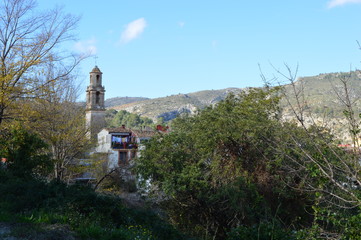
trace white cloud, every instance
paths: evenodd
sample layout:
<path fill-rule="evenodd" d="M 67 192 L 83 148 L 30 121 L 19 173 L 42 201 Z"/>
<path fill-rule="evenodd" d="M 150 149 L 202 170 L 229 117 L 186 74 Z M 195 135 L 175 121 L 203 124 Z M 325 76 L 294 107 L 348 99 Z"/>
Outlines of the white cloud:
<path fill-rule="evenodd" d="M 125 29 L 122 33 L 120 42 L 123 43 L 127 43 L 135 39 L 141 35 L 147 25 L 146 21 L 144 18 L 140 18 L 140 19 L 135 20 L 126 25 Z"/>
<path fill-rule="evenodd" d="M 94 38 L 90 38 L 92 39 L 81 41 L 79 41 L 74 44 L 74 49 L 79 52 L 83 54 L 95 55 L 97 53 L 97 49 L 95 45 L 96 43 L 96 39 Z"/>
<path fill-rule="evenodd" d="M 332 0 L 328 2 L 328 8 L 332 8 L 335 7 L 340 6 L 351 3 L 361 3 L 361 0 Z"/>

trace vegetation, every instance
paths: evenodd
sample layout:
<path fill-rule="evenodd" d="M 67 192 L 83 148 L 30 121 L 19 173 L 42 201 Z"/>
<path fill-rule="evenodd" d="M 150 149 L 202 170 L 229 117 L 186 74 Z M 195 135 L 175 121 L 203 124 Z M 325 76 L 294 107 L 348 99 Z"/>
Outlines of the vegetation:
<path fill-rule="evenodd" d="M 83 58 L 70 53 L 57 51 L 57 47 L 64 42 L 73 39 L 72 31 L 79 18 L 69 15 L 64 15 L 61 9 L 54 9 L 50 11 L 36 13 L 35 8 L 36 4 L 34 0 L 10 0 L 1 2 L 0 9 L 1 18 L 0 23 L 0 107 L 0 126 L 5 120 L 18 119 L 27 115 L 18 103 L 19 100 L 30 99 L 37 97 L 41 97 L 41 92 L 47 89 L 48 84 L 58 80 L 63 77 L 69 75 L 74 68 Z M 51 78 L 42 78 L 46 75 L 49 65 L 59 66 Z"/>
<path fill-rule="evenodd" d="M 166 195 L 163 206 L 173 222 L 178 228 L 196 235 L 204 239 L 282 239 L 311 238 L 330 233 L 348 240 L 349 232 L 360 228 L 358 223 L 351 228 L 345 217 L 358 218 L 360 213 L 358 212 L 360 191 L 359 187 L 336 188 L 340 184 L 346 183 L 349 176 L 346 170 L 353 166 L 355 171 L 360 168 L 352 164 L 355 156 L 337 147 L 332 136 L 324 129 L 316 126 L 308 128 L 282 121 L 278 107 L 279 97 L 279 88 L 252 89 L 237 96 L 230 95 L 214 107 L 209 107 L 195 115 L 174 120 L 171 133 L 154 139 L 148 143 L 137 164 L 138 173 L 147 181 Z M 343 206 L 353 209 L 348 211 L 339 207 L 340 199 L 346 199 Z M 337 216 L 337 221 L 331 221 L 326 214 Z M 333 169 L 323 169 L 328 166 Z"/>
<path fill-rule="evenodd" d="M 107 110 L 106 116 L 107 118 L 107 126 L 110 127 L 119 127 L 123 125 L 124 125 L 128 128 L 138 128 L 147 126 L 149 127 L 153 127 L 153 122 L 150 118 L 142 117 L 136 114 L 130 113 L 124 110 L 122 110 L 118 112 L 116 110 L 110 109 L 112 110 Z"/>
<path fill-rule="evenodd" d="M 48 146 L 47 151 L 53 160 L 54 168 L 53 176 L 60 179 L 64 179 L 66 170 L 70 162 L 74 161 L 74 157 L 84 150 L 89 145 L 85 137 L 87 130 L 84 125 L 84 111 L 76 106 L 75 102 L 77 97 L 76 89 L 74 82 L 75 77 L 72 73 L 74 69 L 85 56 L 79 56 L 67 51 L 59 51 L 59 47 L 64 43 L 73 39 L 73 30 L 79 19 L 71 15 L 63 13 L 62 9 L 58 8 L 48 11 L 37 12 L 35 0 L 11 0 L 1 2 L 0 9 L 1 18 L 0 23 L 0 44 L 1 48 L 0 57 L 0 131 L 11 130 L 13 125 L 20 124 L 26 127 L 30 134 L 37 134 Z"/>
<path fill-rule="evenodd" d="M 74 231 L 76 236 L 81 239 L 186 239 L 182 235 L 175 230 L 172 226 L 166 223 L 150 211 L 139 209 L 132 209 L 124 207 L 120 200 L 112 196 L 100 195 L 96 193 L 89 187 L 76 185 L 68 186 L 61 182 L 54 181 L 47 183 L 33 179 L 29 180 L 21 179 L 15 179 L 10 173 L 0 170 L 0 192 L 2 197 L 0 201 L 1 204 L 0 209 L 1 216 L 7 216 L 6 221 L 26 222 L 31 223 L 33 228 L 41 223 L 45 223 L 49 225 L 60 224 L 70 226 L 70 229 Z"/>
<path fill-rule="evenodd" d="M 345 125 L 343 112 L 344 108 L 342 101 L 335 97 L 335 92 L 342 89 L 343 85 L 340 81 L 341 78 L 348 79 L 350 92 L 351 96 L 360 96 L 361 92 L 360 75 L 358 71 L 352 71 L 347 73 L 334 73 L 320 74 L 316 76 L 301 77 L 297 78 L 297 83 L 303 87 L 302 91 L 307 102 L 307 111 L 313 114 L 313 119 L 321 122 L 333 131 L 343 143 L 349 143 L 350 139 L 347 130 L 343 126 Z M 228 93 L 232 93 L 237 94 L 247 89 L 232 88 L 227 89 L 203 91 L 185 94 L 180 94 L 159 98 L 145 100 L 124 104 L 121 102 L 111 107 L 117 110 L 125 110 L 129 112 L 145 116 L 155 121 L 161 117 L 167 122 L 177 117 L 182 113 L 193 113 L 210 105 L 215 104 L 222 100 L 224 100 Z M 285 99 L 281 99 L 280 104 L 283 116 L 289 119 L 294 117 L 293 113 Z M 276 82 L 281 82 L 285 88 L 285 93 L 289 96 L 293 95 L 292 87 L 288 82 L 278 78 Z M 355 102 L 354 105 L 359 108 L 359 102 Z M 305 120 L 312 123 L 312 119 L 308 118 Z M 295 104 L 295 99 L 293 99 L 291 104 Z"/>
<path fill-rule="evenodd" d="M 7 141 L 2 139 L 0 147 L 0 155 L 6 157 L 9 162 L 0 165 L 0 221 L 21 222 L 31 223 L 30 227 L 41 230 L 41 222 L 49 225 L 60 224 L 70 226 L 78 239 L 185 239 L 185 237 L 176 231 L 173 227 L 162 220 L 156 215 L 148 210 L 126 208 L 118 197 L 95 193 L 93 189 L 88 186 L 76 185 L 68 185 L 56 179 L 49 182 L 43 180 L 52 166 L 50 157 L 42 153 L 46 144 L 34 135 L 29 135 L 25 130 L 17 129 L 7 135 Z M 29 231 L 28 227 L 21 231 Z"/>
<path fill-rule="evenodd" d="M 47 85 L 47 90 L 42 91 L 42 97 L 26 101 L 23 105 L 28 109 L 28 115 L 22 119 L 28 131 L 35 133 L 49 146 L 49 152 L 54 164 L 54 170 L 51 177 L 66 181 L 73 177 L 70 168 L 78 163 L 76 159 L 81 157 L 90 148 L 91 144 L 90 140 L 87 136 L 88 130 L 85 124 L 85 109 L 75 104 L 79 93 L 79 88 L 75 85 L 73 76 L 69 75 Z M 48 70 L 48 75 L 53 76 L 53 67 Z"/>
<path fill-rule="evenodd" d="M 5 131 L 3 130 L 0 135 L 0 156 L 6 160 L 6 165 L 2 166 L 1 170 L 5 171 L 6 170 L 11 172 L 16 177 L 27 179 L 32 178 L 41 178 L 49 174 L 53 167 L 52 162 L 48 154 L 46 154 L 47 145 L 37 136 L 30 133 L 20 126 L 15 126 L 13 129 Z"/>
<path fill-rule="evenodd" d="M 138 102 L 134 102 L 127 104 L 121 104 L 111 107 L 117 110 L 125 110 L 132 113 L 138 114 L 142 116 L 147 117 L 151 119 L 155 122 L 160 118 L 167 122 L 175 118 L 183 113 L 192 113 L 198 110 L 218 102 L 226 97 L 228 93 L 238 93 L 242 91 L 242 89 L 234 88 L 226 88 L 228 89 L 216 90 L 208 90 L 202 91 L 186 94 L 178 94 L 160 98 L 143 100 Z"/>
<path fill-rule="evenodd" d="M 158 123 L 174 119 L 170 133 L 159 134 L 148 142 L 140 158 L 136 160 L 136 170 L 148 194 L 160 204 L 162 219 L 147 208 L 138 209 L 126 208 L 119 197 L 96 192 L 89 186 L 64 184 L 71 176 L 71 166 L 77 166 L 76 159 L 87 153 L 90 143 L 87 139 L 84 110 L 76 104 L 77 89 L 72 72 L 83 57 L 57 50 L 62 43 L 72 39 L 72 31 L 79 18 L 64 14 L 60 8 L 36 14 L 34 0 L 7 0 L 0 5 L 0 152 L 0 221 L 27 223 L 34 230 L 16 230 L 19 236 L 40 233 L 44 225 L 63 225 L 69 228 L 77 239 L 188 239 L 182 232 L 201 239 L 360 239 L 361 219 L 360 139 L 361 125 L 358 100 L 361 93 L 359 72 L 327 74 L 297 80 L 289 67 L 286 74 L 275 71 L 289 82 L 284 87 L 267 87 L 260 89 L 232 89 L 205 91 L 156 99 L 126 98 L 124 108 L 135 112 L 107 110 L 107 121 L 109 128 L 125 125 L 130 129 L 153 125 L 151 118 Z M 344 149 L 337 146 L 340 142 L 326 124 L 326 117 L 342 119 L 342 128 L 347 131 L 352 148 Z M 106 176 L 120 173 L 103 171 L 103 156 L 94 154 L 93 170 Z M 136 185 L 129 183 L 127 191 L 136 191 Z"/>

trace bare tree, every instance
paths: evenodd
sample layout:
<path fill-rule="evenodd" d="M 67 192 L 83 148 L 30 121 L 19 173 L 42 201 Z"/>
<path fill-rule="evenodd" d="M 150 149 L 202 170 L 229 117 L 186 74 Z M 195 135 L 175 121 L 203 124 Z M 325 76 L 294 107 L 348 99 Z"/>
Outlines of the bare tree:
<path fill-rule="evenodd" d="M 301 80 L 297 80 L 295 73 L 287 64 L 285 73 L 276 69 L 277 76 L 272 80 L 286 80 L 288 84 L 284 86 L 292 90 L 281 92 L 287 104 L 293 114 L 293 118 L 296 122 L 297 128 L 288 122 L 284 121 L 284 134 L 282 139 L 274 149 L 276 151 L 286 159 L 284 168 L 295 177 L 288 179 L 291 186 L 298 188 L 303 191 L 311 191 L 319 194 L 318 201 L 323 202 L 329 206 L 336 206 L 342 208 L 354 208 L 361 205 L 360 190 L 361 183 L 359 154 L 357 142 L 360 135 L 360 125 L 354 110 L 355 101 L 350 94 L 350 89 L 348 83 L 348 77 L 340 78 L 342 92 L 338 91 L 335 94 L 343 104 L 346 113 L 345 116 L 357 151 L 348 152 L 338 147 L 328 129 L 314 120 L 312 113 L 306 110 L 309 109 L 305 95 L 305 87 Z M 311 120 L 307 124 L 306 119 Z"/>
<path fill-rule="evenodd" d="M 343 114 L 347 121 L 348 129 L 354 147 L 353 150 L 359 152 L 360 150 L 360 145 L 359 140 L 361 131 L 360 126 L 360 116 L 355 109 L 358 101 L 359 102 L 360 98 L 355 91 L 355 89 L 351 82 L 352 78 L 352 71 L 348 72 L 350 73 L 339 74 L 338 79 L 339 87 L 331 83 L 335 94 L 340 102 L 344 109 Z"/>
<path fill-rule="evenodd" d="M 78 17 L 63 14 L 62 9 L 58 8 L 44 12 L 38 12 L 36 9 L 36 2 L 33 0 L 2 0 L 0 7 L 0 124 L 7 119 L 13 119 L 21 116 L 17 110 L 17 103 L 18 99 L 40 97 L 39 92 L 45 92 L 38 90 L 43 90 L 51 83 L 62 79 L 71 73 L 74 68 L 84 57 L 61 51 L 57 48 L 63 43 L 73 39 L 73 31 L 79 19 Z M 48 63 L 56 64 L 61 70 L 45 81 L 39 82 L 38 77 L 45 74 Z"/>

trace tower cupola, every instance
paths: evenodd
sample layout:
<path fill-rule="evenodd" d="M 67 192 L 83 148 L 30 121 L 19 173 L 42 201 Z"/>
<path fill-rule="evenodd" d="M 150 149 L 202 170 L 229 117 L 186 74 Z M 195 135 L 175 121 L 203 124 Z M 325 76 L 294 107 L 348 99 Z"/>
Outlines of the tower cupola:
<path fill-rule="evenodd" d="M 93 110 L 105 109 L 104 102 L 104 96 L 105 90 L 103 85 L 102 87 L 102 73 L 98 67 L 99 66 L 95 66 L 90 73 L 90 84 L 87 88 L 86 93 L 87 91 L 87 100 L 86 109 L 88 110 L 95 109 Z"/>

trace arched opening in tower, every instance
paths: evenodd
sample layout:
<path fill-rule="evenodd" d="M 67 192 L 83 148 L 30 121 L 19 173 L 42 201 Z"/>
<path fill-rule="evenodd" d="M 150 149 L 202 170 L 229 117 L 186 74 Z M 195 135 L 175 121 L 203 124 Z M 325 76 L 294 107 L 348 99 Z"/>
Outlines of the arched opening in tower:
<path fill-rule="evenodd" d="M 100 92 L 97 91 L 96 94 L 96 104 L 99 104 L 100 98 Z"/>
<path fill-rule="evenodd" d="M 100 82 L 100 76 L 98 75 L 96 75 L 96 85 L 99 86 L 100 84 L 99 80 Z"/>

